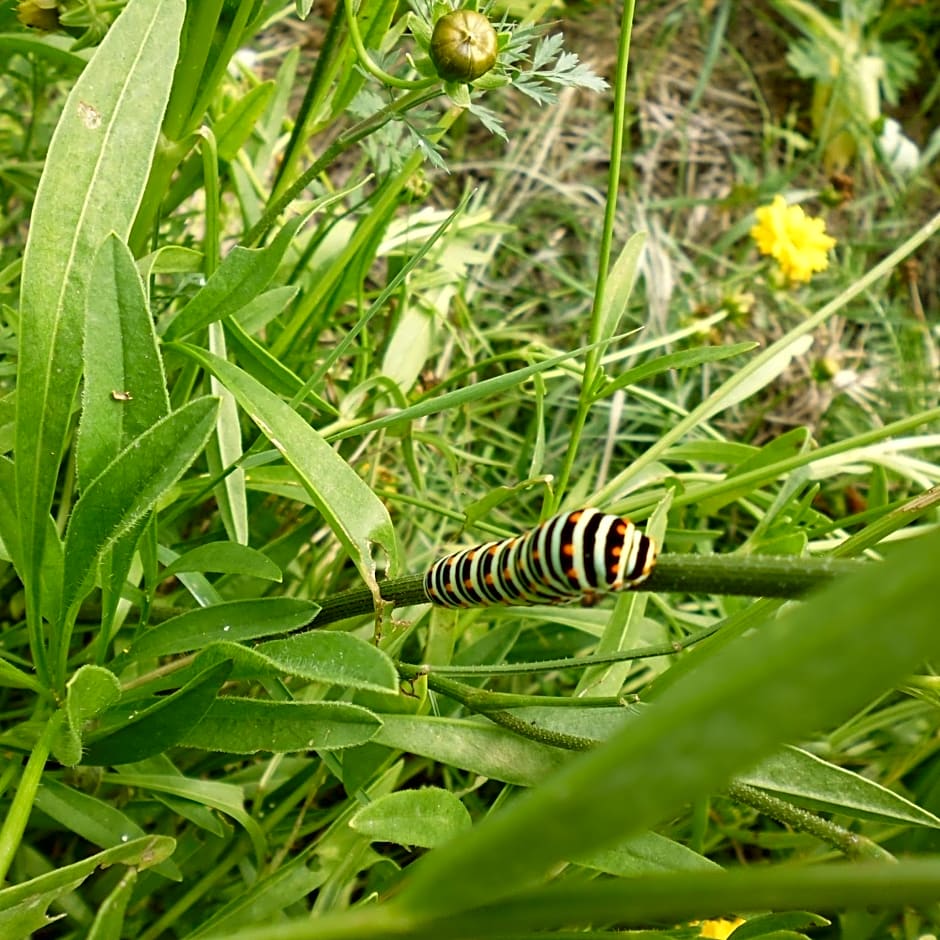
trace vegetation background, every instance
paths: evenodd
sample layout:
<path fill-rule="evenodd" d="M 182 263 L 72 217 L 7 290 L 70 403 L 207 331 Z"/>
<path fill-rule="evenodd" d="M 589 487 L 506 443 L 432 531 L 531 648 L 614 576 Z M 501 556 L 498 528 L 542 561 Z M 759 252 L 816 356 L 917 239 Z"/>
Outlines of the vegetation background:
<path fill-rule="evenodd" d="M 937 655 L 940 463 L 938 388 L 940 22 L 934 4 L 878 0 L 600 4 L 505 3 L 485 9 L 499 36 L 496 63 L 471 83 L 437 76 L 433 28 L 451 5 L 249 0 L 35 0 L 0 4 L 0 624 L 0 800 L 0 936 L 273 938 L 588 936 L 926 938 L 940 930 L 940 689 L 930 661 Z M 420 581 L 429 564 L 452 548 L 523 531 L 556 512 L 589 504 L 632 517 L 664 548 L 644 589 L 583 606 L 430 608 Z M 762 257 L 751 231 L 767 218 L 774 252 Z M 812 253 L 823 222 L 836 247 Z"/>

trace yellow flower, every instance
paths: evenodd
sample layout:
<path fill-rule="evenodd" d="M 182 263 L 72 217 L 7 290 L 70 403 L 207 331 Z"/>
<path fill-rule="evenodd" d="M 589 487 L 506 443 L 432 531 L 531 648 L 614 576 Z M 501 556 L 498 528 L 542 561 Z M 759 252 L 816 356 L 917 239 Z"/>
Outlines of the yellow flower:
<path fill-rule="evenodd" d="M 723 918 L 711 920 L 700 922 L 692 922 L 700 928 L 699 938 L 713 938 L 713 940 L 725 940 L 731 936 L 733 931 L 746 921 L 740 918 L 727 919 Z"/>
<path fill-rule="evenodd" d="M 828 266 L 827 252 L 836 245 L 836 240 L 825 234 L 825 222 L 821 219 L 808 217 L 800 206 L 788 206 L 784 198 L 778 194 L 771 205 L 761 207 L 754 212 L 758 223 L 751 228 L 750 233 L 761 253 L 772 256 L 777 262 L 784 276 L 791 281 L 808 282 L 814 272 L 825 270 Z"/>

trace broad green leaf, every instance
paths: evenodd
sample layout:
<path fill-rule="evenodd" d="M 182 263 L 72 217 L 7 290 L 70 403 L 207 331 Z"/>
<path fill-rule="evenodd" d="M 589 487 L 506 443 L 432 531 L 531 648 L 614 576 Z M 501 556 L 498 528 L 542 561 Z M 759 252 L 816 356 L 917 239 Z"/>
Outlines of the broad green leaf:
<path fill-rule="evenodd" d="M 170 319 L 164 330 L 165 339 L 169 341 L 182 338 L 217 321 L 227 319 L 261 294 L 272 280 L 297 230 L 306 220 L 308 213 L 293 219 L 284 226 L 270 245 L 259 249 L 248 249 L 237 246 L 225 257 L 218 268 L 194 297 Z"/>
<path fill-rule="evenodd" d="M 230 679 L 259 678 L 281 674 L 280 670 L 274 662 L 263 656 L 253 647 L 245 646 L 235 642 L 223 641 L 210 643 L 201 650 L 194 661 L 193 668 L 203 668 L 211 664 L 227 660 L 232 661 L 232 671 Z"/>
<path fill-rule="evenodd" d="M 390 573 L 398 569 L 398 550 L 393 526 L 385 506 L 360 477 L 307 422 L 283 401 L 237 367 L 197 347 L 185 346 L 184 351 L 210 371 L 220 380 L 294 469 L 314 503 L 344 546 L 367 583 L 374 583 L 374 565 L 370 548 L 373 543 L 382 547 L 388 556 Z"/>
<path fill-rule="evenodd" d="M 640 715 L 601 746 L 574 759 L 503 813 L 486 818 L 469 834 L 414 865 L 398 899 L 407 911 L 452 913 L 504 897 L 507 892 L 544 877 L 559 860 L 601 848 L 633 832 L 652 826 L 688 800 L 718 788 L 734 773 L 748 768 L 780 743 L 797 738 L 843 717 L 900 680 L 919 662 L 940 652 L 940 634 L 936 631 L 935 560 L 940 552 L 940 532 L 901 545 L 876 575 L 866 571 L 840 580 L 801 606 L 763 624 L 755 634 L 737 638 L 708 659 L 707 668 L 687 672 Z"/>
<path fill-rule="evenodd" d="M 353 937 L 374 940 L 458 940 L 485 937 L 514 937 L 553 936 L 552 931 L 565 930 L 562 936 L 573 937 L 572 926 L 615 922 L 620 930 L 657 923 L 670 924 L 707 916 L 718 917 L 734 910 L 821 910 L 927 907 L 940 900 L 940 858 L 935 855 L 891 864 L 842 863 L 799 866 L 750 866 L 734 870 L 670 873 L 572 883 L 571 879 L 557 879 L 539 888 L 439 919 L 430 912 L 409 911 L 396 895 L 382 904 L 363 905 L 354 909 L 327 913 L 316 919 L 316 940 L 348 940 Z M 312 936 L 309 913 L 277 924 L 277 940 L 309 940 Z M 271 924 L 208 933 L 205 940 L 270 940 Z M 427 858 L 445 851 L 453 853 L 465 838 L 460 838 Z"/>
<path fill-rule="evenodd" d="M 218 541 L 201 545 L 183 554 L 164 569 L 161 578 L 167 578 L 180 572 L 204 572 L 234 574 L 278 582 L 282 581 L 282 573 L 279 567 L 263 553 L 244 545 L 226 541 Z"/>
<path fill-rule="evenodd" d="M 128 816 L 115 807 L 94 796 L 74 789 L 48 775 L 37 790 L 34 805 L 58 823 L 65 829 L 78 835 L 101 848 L 108 848 L 144 838 L 146 834 L 142 828 Z M 163 875 L 174 880 L 181 880 L 179 869 L 170 859 L 155 866 Z"/>
<path fill-rule="evenodd" d="M 38 894 L 19 904 L 0 910 L 0 935 L 11 940 L 29 940 L 39 931 L 65 916 L 64 912 L 51 916 L 47 909 L 59 898 L 73 889 L 71 888 Z M 79 881 L 73 887 L 78 887 Z"/>
<path fill-rule="evenodd" d="M 51 508 L 73 404 L 82 368 L 82 335 L 87 287 L 95 252 L 110 230 L 127 237 L 148 176 L 174 71 L 185 4 L 182 0 L 132 0 L 114 23 L 70 93 L 50 145 L 34 205 L 23 262 L 18 387 L 30 391 L 18 397 L 16 425 L 17 495 L 23 558 L 21 573 L 32 597 L 39 597 L 38 577 L 45 538 L 45 520 Z"/>
<path fill-rule="evenodd" d="M 162 862 L 171 855 L 175 847 L 175 839 L 158 835 L 145 837 L 127 842 L 17 885 L 0 890 L 0 912 L 6 912 L 18 906 L 41 898 L 46 906 L 77 887 L 100 867 L 118 864 L 132 865 L 138 868 L 149 868 Z"/>
<path fill-rule="evenodd" d="M 376 743 L 429 758 L 436 762 L 460 768 L 490 778 L 526 787 L 534 786 L 552 775 L 570 757 L 562 752 L 519 736 L 488 722 L 461 719 L 397 714 L 382 714 L 382 726 L 374 738 Z"/>
<path fill-rule="evenodd" d="M 119 700 L 121 695 L 121 686 L 116 676 L 105 668 L 85 663 L 68 681 L 65 708 L 66 718 L 57 741 L 53 744 L 53 752 L 59 762 L 67 766 L 74 766 L 80 763 L 82 755 L 82 743 L 85 724 L 105 711 Z"/>
<path fill-rule="evenodd" d="M 828 926 L 830 921 L 816 914 L 804 911 L 784 911 L 768 914 L 761 914 L 748 918 L 745 924 L 740 925 L 733 933 L 735 940 L 753 940 L 770 935 L 772 931 L 795 930 L 805 930 Z"/>
<path fill-rule="evenodd" d="M 583 866 L 623 877 L 630 877 L 658 872 L 717 870 L 720 866 L 683 845 L 654 832 L 648 832 L 635 835 L 612 846 L 579 856 L 571 860 Z"/>
<path fill-rule="evenodd" d="M 224 662 L 209 667 L 172 695 L 161 698 L 155 704 L 128 715 L 116 715 L 113 726 L 107 726 L 108 714 L 104 718 L 102 731 L 87 737 L 87 748 L 83 758 L 83 765 L 111 765 L 132 763 L 163 751 L 179 743 L 207 712 L 231 669 L 230 663 Z"/>
<path fill-rule="evenodd" d="M 369 420 L 351 428 L 342 430 L 331 436 L 331 440 L 340 440 L 348 437 L 359 436 L 384 428 L 407 424 L 425 416 L 461 407 L 476 401 L 500 394 L 521 386 L 529 379 L 538 374 L 554 368 L 565 362 L 578 358 L 595 345 L 575 349 L 560 355 L 527 365 L 511 372 L 478 381 L 474 381 L 452 391 L 442 393 L 434 391 L 416 403 L 397 412 Z"/>
<path fill-rule="evenodd" d="M 382 651 L 372 644 L 352 635 L 338 632 L 310 631 L 286 639 L 267 642 L 259 645 L 258 652 L 272 660 L 286 674 L 352 688 L 398 693 L 398 676 L 392 660 Z"/>
<path fill-rule="evenodd" d="M 670 448 L 668 454 L 670 461 L 698 461 L 731 466 L 736 466 L 751 456 L 759 453 L 760 449 L 751 445 L 730 441 L 699 440 L 683 442 Z"/>
<path fill-rule="evenodd" d="M 470 815 L 463 803 L 449 790 L 433 787 L 410 789 L 387 794 L 367 804 L 355 813 L 348 824 L 355 830 L 367 836 L 373 841 L 390 842 L 401 845 L 433 848 L 448 842 L 455 836 L 470 829 L 472 825 Z"/>
<path fill-rule="evenodd" d="M 171 412 L 162 363 L 144 286 L 130 251 L 113 233 L 106 239 L 97 253 L 90 280 L 84 340 L 85 376 L 77 449 L 77 468 L 80 487 L 86 486 L 133 440 L 139 437 Z"/>
<path fill-rule="evenodd" d="M 121 684 L 113 673 L 103 667 L 86 664 L 79 668 L 67 684 L 66 710 L 69 724 L 76 730 L 81 730 L 86 722 L 97 717 L 119 700 L 121 695 Z"/>
<path fill-rule="evenodd" d="M 887 822 L 939 828 L 940 820 L 935 815 L 877 783 L 828 762 L 800 748 L 787 747 L 762 761 L 750 771 L 738 775 L 736 779 L 813 809 Z"/>
<path fill-rule="evenodd" d="M 177 773 L 139 773 L 125 769 L 115 773 L 114 778 L 126 786 L 138 788 L 151 793 L 175 797 L 177 806 L 183 801 L 191 802 L 192 809 L 205 810 L 210 807 L 235 819 L 248 833 L 260 862 L 266 856 L 266 841 L 264 832 L 258 822 L 249 814 L 244 805 L 245 795 L 242 787 L 217 781 L 197 779 Z"/>
<path fill-rule="evenodd" d="M 213 398 L 200 398 L 189 403 L 160 421 L 132 442 L 85 488 L 75 506 L 66 531 L 63 604 L 66 609 L 82 596 L 102 552 L 156 504 L 199 455 L 213 429 L 218 403 Z"/>
<path fill-rule="evenodd" d="M 173 618 L 141 635 L 131 648 L 130 655 L 138 659 L 196 650 L 217 641 L 235 642 L 288 632 L 303 626 L 312 621 L 319 608 L 314 602 L 288 597 L 267 598 L 226 602 L 205 608 L 197 608 Z"/>
<path fill-rule="evenodd" d="M 277 702 L 242 699 L 229 696 L 217 700 L 199 723 L 192 727 L 181 743 L 206 750 L 243 754 L 265 751 L 281 752 L 315 750 L 334 750 L 360 745 L 372 739 L 382 723 L 378 716 L 359 706 L 337 702 Z"/>

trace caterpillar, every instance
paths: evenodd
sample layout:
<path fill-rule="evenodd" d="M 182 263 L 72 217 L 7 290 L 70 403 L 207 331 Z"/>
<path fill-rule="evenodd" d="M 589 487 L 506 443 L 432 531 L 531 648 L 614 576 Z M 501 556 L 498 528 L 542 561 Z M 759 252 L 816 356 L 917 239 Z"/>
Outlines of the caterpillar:
<path fill-rule="evenodd" d="M 525 534 L 468 548 L 443 557 L 433 564 L 425 575 L 424 586 L 427 597 L 434 604 L 449 607 L 487 606 L 501 604 L 561 603 L 588 595 L 634 587 L 648 577 L 656 562 L 657 548 L 655 541 L 639 530 L 627 519 L 588 508 L 555 516 Z"/>

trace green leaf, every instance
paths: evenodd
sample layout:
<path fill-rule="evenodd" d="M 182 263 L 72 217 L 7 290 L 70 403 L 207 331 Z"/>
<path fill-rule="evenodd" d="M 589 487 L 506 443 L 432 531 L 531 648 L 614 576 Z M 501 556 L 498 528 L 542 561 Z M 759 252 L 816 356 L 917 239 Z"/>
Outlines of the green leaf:
<path fill-rule="evenodd" d="M 796 930 L 804 930 L 828 926 L 830 921 L 818 915 L 804 911 L 784 911 L 750 917 L 745 923 L 736 928 L 732 935 L 735 940 L 754 940 L 758 938 L 767 936 L 771 931 Z"/>
<path fill-rule="evenodd" d="M 668 872 L 718 870 L 720 866 L 683 845 L 654 832 L 646 832 L 633 836 L 607 848 L 599 849 L 572 859 L 578 864 L 622 877 L 631 877 L 658 872 Z"/>
<path fill-rule="evenodd" d="M 137 872 L 133 869 L 128 869 L 99 906 L 94 921 L 86 935 L 86 940 L 121 940 L 124 934 L 125 913 L 137 882 Z"/>
<path fill-rule="evenodd" d="M 44 694 L 46 690 L 42 683 L 37 680 L 34 675 L 17 668 L 0 657 L 0 687 L 8 689 L 18 688 L 23 689 L 29 689 L 38 694 Z"/>
<path fill-rule="evenodd" d="M 67 720 L 52 749 L 58 761 L 66 766 L 74 766 L 80 763 L 82 755 L 82 740 L 86 723 L 104 712 L 121 698 L 121 686 L 116 676 L 105 668 L 85 663 L 68 682 L 65 710 Z"/>
<path fill-rule="evenodd" d="M 736 779 L 775 794 L 809 808 L 897 824 L 917 825 L 939 828 L 940 820 L 935 815 L 873 781 L 832 764 L 804 750 L 794 747 L 787 747 L 762 761 L 747 773 L 738 775 Z"/>
<path fill-rule="evenodd" d="M 115 727 L 107 727 L 87 739 L 87 749 L 83 759 L 83 765 L 111 765 L 131 763 L 159 753 L 179 743 L 207 712 L 231 669 L 231 663 L 223 662 L 207 668 L 175 693 L 160 699 L 154 705 L 129 715 L 116 715 Z"/>
<path fill-rule="evenodd" d="M 69 724 L 76 730 L 81 730 L 86 722 L 99 716 L 121 698 L 121 684 L 113 673 L 103 667 L 87 664 L 79 668 L 67 684 L 66 710 Z"/>
<path fill-rule="evenodd" d="M 0 545 L 17 570 L 21 570 L 20 549 L 20 536 L 15 501 L 15 467 L 13 461 L 5 456 L 0 456 Z"/>
<path fill-rule="evenodd" d="M 79 53 L 73 52 L 74 41 L 71 37 L 43 34 L 39 35 L 20 32 L 0 34 L 0 52 L 14 52 L 33 57 L 38 61 L 44 60 L 67 74 L 78 74 L 87 66 L 87 49 Z"/>
<path fill-rule="evenodd" d="M 372 543 L 380 545 L 388 556 L 390 573 L 397 571 L 399 561 L 394 529 L 385 506 L 358 475 L 309 424 L 285 403 L 244 372 L 224 360 L 196 347 L 184 346 L 184 351 L 216 376 L 295 470 L 305 490 L 346 549 L 366 583 L 374 582 L 374 565 L 371 554 Z"/>
<path fill-rule="evenodd" d="M 151 657 L 197 650 L 217 641 L 237 642 L 291 631 L 309 623 L 320 608 L 313 602 L 287 597 L 275 597 L 252 600 L 232 601 L 192 610 L 171 619 L 141 635 L 131 648 L 129 655 L 138 660 Z"/>
<path fill-rule="evenodd" d="M 123 450 L 83 492 L 75 506 L 66 531 L 63 606 L 67 609 L 79 599 L 88 586 L 98 560 L 105 549 L 155 505 L 199 455 L 213 429 L 218 403 L 216 399 L 205 397 L 193 401 L 158 422 Z"/>
<path fill-rule="evenodd" d="M 291 220 L 283 227 L 270 245 L 260 249 L 233 248 L 207 282 L 185 306 L 172 316 L 164 331 L 165 340 L 169 341 L 183 338 L 213 322 L 227 319 L 261 294 L 272 280 L 298 228 L 306 221 L 309 212 Z"/>
<path fill-rule="evenodd" d="M 184 0 L 132 0 L 116 20 L 71 91 L 51 143 L 33 209 L 22 274 L 18 387 L 30 393 L 18 395 L 16 420 L 17 500 L 22 538 L 23 566 L 20 570 L 31 596 L 39 597 L 39 570 L 45 539 L 45 520 L 51 507 L 82 364 L 82 329 L 88 280 L 95 253 L 110 230 L 127 237 L 146 182 L 172 80 L 185 5 Z"/>
<path fill-rule="evenodd" d="M 265 111 L 277 87 L 275 81 L 266 81 L 256 85 L 245 94 L 214 124 L 213 129 L 216 138 L 219 158 L 224 161 L 232 161 L 256 129 L 257 122 Z"/>
<path fill-rule="evenodd" d="M 233 574 L 278 582 L 282 581 L 282 573 L 279 567 L 265 554 L 247 546 L 232 542 L 220 541 L 201 545 L 183 554 L 164 569 L 160 576 L 165 579 L 180 572 L 207 572 Z"/>
<path fill-rule="evenodd" d="M 265 326 L 285 311 L 295 299 L 300 291 L 298 285 L 287 285 L 275 287 L 261 293 L 237 312 L 227 326 L 234 324 L 238 326 L 247 334 L 254 334 L 263 330 Z"/>
<path fill-rule="evenodd" d="M 373 645 L 353 635 L 335 632 L 312 631 L 281 640 L 270 641 L 259 645 L 257 651 L 270 659 L 286 674 L 351 688 L 398 693 L 398 676 L 392 660 L 382 651 Z"/>
<path fill-rule="evenodd" d="M 706 660 L 706 668 L 688 671 L 641 714 L 601 746 L 576 758 L 504 812 L 487 818 L 469 834 L 416 864 L 397 898 L 406 911 L 452 913 L 503 898 L 509 891 L 544 877 L 559 860 L 598 849 L 661 820 L 685 802 L 716 789 L 734 773 L 752 765 L 781 742 L 797 738 L 843 717 L 897 682 L 919 662 L 940 652 L 940 636 L 936 629 L 936 558 L 940 552 L 940 532 L 903 544 L 879 570 L 846 577 L 781 617 L 765 622 L 757 633 L 735 639 Z"/>
<path fill-rule="evenodd" d="M 85 371 L 82 412 L 77 443 L 77 469 L 80 486 L 86 486 L 131 442 L 169 414 L 170 408 L 162 362 L 143 284 L 129 249 L 113 233 L 103 243 L 97 254 L 90 280 L 84 339 Z"/>
<path fill-rule="evenodd" d="M 354 830 L 367 836 L 373 841 L 390 842 L 406 846 L 433 848 L 443 844 L 462 832 L 469 830 L 472 825 L 470 814 L 460 800 L 448 790 L 432 787 L 404 790 L 384 795 L 367 804 L 353 815 L 349 824 Z"/>
<path fill-rule="evenodd" d="M 336 702 L 275 702 L 225 697 L 216 701 L 200 723 L 193 726 L 181 743 L 206 750 L 243 754 L 265 751 L 279 752 L 340 749 L 363 744 L 372 739 L 381 725 L 381 720 L 367 709 L 354 705 Z"/>
<path fill-rule="evenodd" d="M 101 848 L 108 848 L 144 838 L 146 834 L 142 828 L 127 815 L 108 803 L 93 796 L 69 787 L 47 774 L 36 794 L 34 805 L 53 819 L 65 829 L 78 835 Z M 176 865 L 168 859 L 155 867 L 163 876 L 179 881 L 182 877 Z"/>
<path fill-rule="evenodd" d="M 177 807 L 180 800 L 192 804 L 192 810 L 202 810 L 208 813 L 208 808 L 225 814 L 236 820 L 248 833 L 260 862 L 266 856 L 266 842 L 264 832 L 259 824 L 246 810 L 244 804 L 245 795 L 242 787 L 217 781 L 198 779 L 184 776 L 179 773 L 140 773 L 125 769 L 115 773 L 116 778 L 125 786 L 139 788 L 150 793 L 168 795 L 177 798 Z M 167 759 L 168 768 L 175 770 Z"/>
<path fill-rule="evenodd" d="M 647 233 L 637 232 L 629 238 L 609 273 L 600 320 L 600 327 L 597 338 L 602 343 L 608 342 L 617 333 L 620 322 L 628 308 L 629 301 L 635 282 L 638 263 L 647 240 Z"/>
<path fill-rule="evenodd" d="M 726 346 L 703 346 L 664 355 L 629 369 L 605 384 L 596 396 L 598 400 L 609 397 L 613 391 L 642 382 L 654 376 L 670 370 L 686 369 L 736 356 L 752 350 L 759 345 L 754 342 L 743 342 Z M 699 442 L 691 442 L 694 447 Z M 713 442 L 702 442 L 709 445 Z M 720 446 L 721 442 L 715 442 Z"/>
<path fill-rule="evenodd" d="M 488 722 L 473 720 L 397 714 L 383 714 L 381 728 L 375 736 L 375 743 L 429 758 L 437 762 L 460 768 L 489 778 L 527 787 L 534 786 L 553 774 L 570 757 L 554 749 L 523 738 Z"/>
<path fill-rule="evenodd" d="M 38 910 L 44 910 L 59 898 L 74 890 L 100 867 L 118 864 L 132 865 L 138 868 L 148 868 L 161 863 L 171 855 L 175 847 L 175 840 L 165 836 L 147 836 L 114 847 L 12 887 L 0 890 L 0 929 L 7 923 L 3 916 L 21 906 L 32 905 Z M 11 936 L 4 931 L 3 936 Z"/>

